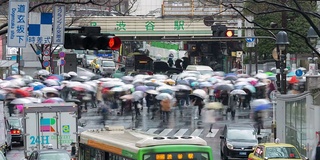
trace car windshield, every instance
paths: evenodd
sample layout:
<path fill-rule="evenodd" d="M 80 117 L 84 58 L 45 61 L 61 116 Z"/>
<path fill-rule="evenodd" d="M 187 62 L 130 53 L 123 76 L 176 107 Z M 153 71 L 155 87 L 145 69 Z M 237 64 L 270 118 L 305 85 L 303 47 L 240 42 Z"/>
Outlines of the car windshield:
<path fill-rule="evenodd" d="M 115 67 L 115 63 L 111 61 L 103 61 L 102 66 L 105 67 Z"/>
<path fill-rule="evenodd" d="M 10 119 L 8 120 L 10 125 L 14 127 L 20 127 L 21 125 L 20 124 L 20 120 L 18 119 Z"/>
<path fill-rule="evenodd" d="M 254 133 L 255 133 L 255 131 L 250 129 L 247 130 L 243 129 L 231 129 L 229 130 L 228 130 L 227 134 L 227 138 L 230 140 L 236 140 L 241 139 L 248 140 L 252 140 L 256 139 L 256 137 Z"/>
<path fill-rule="evenodd" d="M 299 159 L 301 158 L 297 150 L 293 147 L 283 147 L 278 146 L 274 147 L 266 147 L 265 157 L 268 157 L 268 159 Z"/>
<path fill-rule="evenodd" d="M 59 153 L 55 152 L 53 153 L 46 153 L 40 154 L 39 159 L 40 160 L 69 160 L 71 159 L 69 155 L 67 154 L 69 153 Z"/>

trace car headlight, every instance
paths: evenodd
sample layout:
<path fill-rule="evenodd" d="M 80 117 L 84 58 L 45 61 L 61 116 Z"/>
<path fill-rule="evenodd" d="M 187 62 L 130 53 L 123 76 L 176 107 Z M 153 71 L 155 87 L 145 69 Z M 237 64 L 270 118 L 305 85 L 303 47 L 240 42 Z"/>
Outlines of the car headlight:
<path fill-rule="evenodd" d="M 228 142 L 227 143 L 227 148 L 229 149 L 233 149 L 233 145 Z"/>

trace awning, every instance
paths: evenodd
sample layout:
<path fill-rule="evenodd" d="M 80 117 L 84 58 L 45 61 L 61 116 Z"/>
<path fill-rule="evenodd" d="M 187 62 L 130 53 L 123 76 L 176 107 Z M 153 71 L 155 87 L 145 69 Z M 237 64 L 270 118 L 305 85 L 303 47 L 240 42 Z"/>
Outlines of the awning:
<path fill-rule="evenodd" d="M 17 62 L 16 61 L 8 60 L 0 60 L 0 68 L 3 68 L 10 67 L 15 64 L 17 64 Z"/>

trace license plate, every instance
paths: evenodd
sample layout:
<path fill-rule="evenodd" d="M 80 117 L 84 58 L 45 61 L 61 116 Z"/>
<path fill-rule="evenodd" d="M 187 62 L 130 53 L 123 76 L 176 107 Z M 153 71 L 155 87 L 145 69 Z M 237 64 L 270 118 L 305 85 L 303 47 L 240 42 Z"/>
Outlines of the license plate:
<path fill-rule="evenodd" d="M 246 152 L 239 152 L 239 155 L 246 155 Z"/>

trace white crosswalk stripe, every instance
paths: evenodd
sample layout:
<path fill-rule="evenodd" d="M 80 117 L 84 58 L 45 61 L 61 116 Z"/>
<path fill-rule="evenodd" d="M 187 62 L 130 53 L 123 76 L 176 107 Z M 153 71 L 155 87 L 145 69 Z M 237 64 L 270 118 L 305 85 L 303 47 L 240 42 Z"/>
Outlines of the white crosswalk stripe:
<path fill-rule="evenodd" d="M 211 129 L 211 132 L 213 133 L 209 133 L 205 136 L 208 137 L 213 137 L 211 138 L 215 137 L 219 130 L 220 129 Z"/>
<path fill-rule="evenodd" d="M 198 138 L 203 131 L 203 129 L 197 129 L 195 130 L 194 131 L 190 136 L 198 136 Z"/>
<path fill-rule="evenodd" d="M 188 130 L 189 129 L 181 129 L 173 136 L 183 136 Z"/>
<path fill-rule="evenodd" d="M 161 136 L 165 136 L 169 134 L 173 129 L 165 129 L 158 135 Z"/>
<path fill-rule="evenodd" d="M 150 129 L 146 132 L 149 134 L 155 134 L 153 133 L 159 129 L 153 128 L 151 129 Z"/>

